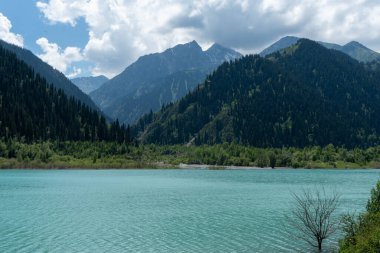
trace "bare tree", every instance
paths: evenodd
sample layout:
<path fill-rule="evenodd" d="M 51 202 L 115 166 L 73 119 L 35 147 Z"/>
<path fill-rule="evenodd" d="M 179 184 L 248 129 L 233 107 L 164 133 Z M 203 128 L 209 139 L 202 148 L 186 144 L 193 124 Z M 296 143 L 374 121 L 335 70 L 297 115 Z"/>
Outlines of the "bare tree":
<path fill-rule="evenodd" d="M 339 227 L 339 219 L 333 216 L 333 214 L 339 205 L 340 195 L 335 192 L 329 195 L 326 192 L 324 188 L 321 190 L 316 189 L 312 190 L 308 189 L 309 190 L 304 189 L 300 194 L 293 193 L 294 203 L 294 207 L 291 212 L 291 215 L 286 216 L 289 224 L 294 230 L 289 231 L 290 233 L 298 238 L 303 240 L 320 251 L 322 250 L 322 245 L 323 241 L 335 232 Z"/>

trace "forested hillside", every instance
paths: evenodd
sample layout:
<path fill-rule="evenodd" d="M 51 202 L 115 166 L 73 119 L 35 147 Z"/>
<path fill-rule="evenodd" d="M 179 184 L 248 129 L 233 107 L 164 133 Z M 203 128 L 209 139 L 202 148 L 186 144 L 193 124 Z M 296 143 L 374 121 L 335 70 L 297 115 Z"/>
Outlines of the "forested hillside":
<path fill-rule="evenodd" d="M 122 142 L 129 141 L 129 135 L 127 130 L 124 126 L 120 126 L 118 122 L 108 125 L 104 117 L 100 115 L 97 111 L 72 97 L 69 98 L 61 89 L 57 89 L 52 85 L 47 83 L 45 79 L 35 72 L 24 62 L 18 59 L 14 53 L 4 48 L 0 44 L 0 136 L 5 140 L 13 138 L 22 139 L 29 142 L 43 140 L 105 140 Z"/>
<path fill-rule="evenodd" d="M 148 114 L 134 126 L 134 133 L 144 143 L 174 144 L 179 143 L 213 144 L 234 141 L 238 143 L 263 147 L 295 146 L 299 147 L 319 145 L 324 146 L 330 144 L 349 147 L 379 145 L 380 120 L 378 116 L 380 112 L 380 83 L 377 72 L 366 67 L 357 61 L 343 53 L 328 49 L 313 41 L 302 39 L 296 44 L 280 52 L 275 53 L 265 58 L 258 56 L 248 56 L 231 63 L 224 63 L 193 92 L 178 102 L 165 107 L 157 114 Z"/>
<path fill-rule="evenodd" d="M 63 90 L 67 96 L 72 97 L 80 101 L 95 110 L 99 110 L 93 101 L 75 85 L 62 73 L 52 67 L 48 64 L 43 61 L 35 55 L 30 51 L 20 47 L 5 42 L 0 39 L 0 46 L 7 50 L 12 52 L 16 55 L 18 59 L 26 63 L 29 67 L 33 69 L 36 74 L 43 76 L 46 80 L 57 88 Z"/>

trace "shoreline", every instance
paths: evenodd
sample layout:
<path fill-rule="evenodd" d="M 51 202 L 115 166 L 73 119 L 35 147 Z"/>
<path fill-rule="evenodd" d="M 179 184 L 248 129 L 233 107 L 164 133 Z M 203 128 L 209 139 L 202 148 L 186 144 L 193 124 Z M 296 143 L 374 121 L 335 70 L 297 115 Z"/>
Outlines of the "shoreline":
<path fill-rule="evenodd" d="M 227 143 L 223 144 L 194 146 L 172 145 L 166 146 L 150 144 L 142 145 L 129 145 L 110 142 L 53 142 L 25 143 L 17 141 L 0 142 L 0 169 L 121 169 L 198 169 L 221 170 L 242 170 L 269 169 L 273 166 L 277 169 L 295 169 L 299 168 L 310 169 L 357 169 L 380 168 L 380 146 L 372 147 L 365 149 L 347 149 L 333 146 L 296 148 L 259 148 Z"/>
<path fill-rule="evenodd" d="M 248 166 L 226 165 L 191 164 L 180 163 L 179 165 L 161 162 L 149 163 L 134 163 L 124 164 L 116 166 L 108 164 L 94 164 L 90 166 L 87 164 L 78 164 L 72 165 L 66 164 L 42 163 L 16 163 L 4 164 L 0 162 L 0 170 L 295 170 L 299 169 L 310 170 L 359 170 L 380 169 L 375 167 L 367 166 L 369 167 L 364 166 L 360 167 L 357 166 L 353 167 L 336 168 L 332 167 L 296 167 L 298 168 L 290 167 L 268 167 Z"/>

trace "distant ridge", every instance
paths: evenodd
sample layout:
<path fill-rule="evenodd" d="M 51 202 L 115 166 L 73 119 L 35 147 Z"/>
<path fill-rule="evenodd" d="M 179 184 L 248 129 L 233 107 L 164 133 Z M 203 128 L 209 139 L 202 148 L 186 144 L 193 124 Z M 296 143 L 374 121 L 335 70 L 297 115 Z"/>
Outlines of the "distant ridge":
<path fill-rule="evenodd" d="M 287 36 L 282 38 L 268 47 L 266 48 L 261 52 L 260 51 L 260 56 L 265 56 L 270 54 L 281 50 L 296 44 L 299 40 L 301 38 L 292 36 Z"/>
<path fill-rule="evenodd" d="M 99 76 L 81 77 L 71 79 L 71 81 L 85 93 L 88 94 L 93 91 L 97 89 L 103 84 L 109 80 L 108 78 L 102 75 Z"/>
<path fill-rule="evenodd" d="M 329 49 L 334 49 L 342 52 L 361 62 L 370 62 L 375 60 L 380 61 L 380 54 L 374 51 L 355 41 L 352 41 L 342 46 L 337 44 L 322 42 L 317 42 Z M 260 54 L 261 56 L 265 56 L 275 52 L 286 48 L 297 43 L 301 38 L 292 36 L 287 36 L 282 38 L 262 51 Z"/>
<path fill-rule="evenodd" d="M 241 54 L 231 49 L 226 48 L 216 43 L 204 52 L 195 40 L 188 43 L 178 45 L 168 49 L 161 53 L 156 53 L 143 56 L 129 66 L 121 73 L 104 84 L 98 89 L 90 93 L 90 96 L 105 113 L 114 119 L 119 119 L 121 123 L 131 124 L 135 122 L 146 113 L 153 111 L 157 111 L 164 105 L 175 101 L 181 98 L 191 91 L 223 62 L 233 60 L 241 57 Z"/>

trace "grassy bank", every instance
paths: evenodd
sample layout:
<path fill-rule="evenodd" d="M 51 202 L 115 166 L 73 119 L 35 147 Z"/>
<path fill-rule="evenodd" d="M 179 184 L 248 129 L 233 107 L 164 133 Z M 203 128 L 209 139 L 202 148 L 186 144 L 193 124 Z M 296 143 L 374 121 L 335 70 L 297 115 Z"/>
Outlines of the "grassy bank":
<path fill-rule="evenodd" d="M 18 141 L 0 141 L 0 168 L 167 168 L 176 167 L 180 164 L 201 164 L 223 166 L 283 167 L 300 168 L 380 168 L 380 146 L 366 149 L 353 149 L 337 148 L 331 145 L 325 147 L 291 148 L 260 148 L 248 147 L 235 144 L 224 144 L 209 146 L 193 146 L 187 147 L 182 145 L 168 146 L 146 145 L 130 145 L 111 142 L 44 142 L 29 144 Z"/>
<path fill-rule="evenodd" d="M 130 145 L 111 142 L 43 142 L 28 144 L 21 141 L 0 141 L 0 168 L 7 168 L 160 168 L 175 167 L 181 164 L 202 164 L 224 166 L 284 167 L 297 168 L 380 168 L 380 146 L 366 149 L 353 149 L 337 148 L 331 145 L 324 147 L 311 147 L 302 149 L 296 148 L 259 148 L 249 147 L 233 144 L 223 144 L 211 146 L 195 146 L 187 147 L 182 145 L 168 146 L 146 145 Z"/>

